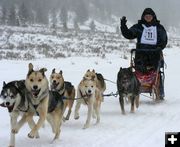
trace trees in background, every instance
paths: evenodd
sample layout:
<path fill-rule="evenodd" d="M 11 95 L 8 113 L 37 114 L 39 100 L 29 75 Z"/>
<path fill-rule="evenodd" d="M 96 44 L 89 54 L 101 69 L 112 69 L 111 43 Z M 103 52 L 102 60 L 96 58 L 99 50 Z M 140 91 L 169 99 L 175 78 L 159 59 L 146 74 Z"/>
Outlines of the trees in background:
<path fill-rule="evenodd" d="M 107 23 L 112 24 L 112 15 L 115 15 L 119 17 L 127 16 L 128 20 L 135 22 L 139 19 L 141 15 L 144 8 L 149 7 L 153 8 L 157 14 L 158 18 L 165 24 L 168 26 L 173 25 L 179 26 L 180 22 L 179 17 L 179 7 L 180 1 L 178 0 L 171 1 L 167 0 L 158 0 L 160 1 L 154 0 L 149 1 L 143 0 L 139 0 L 138 2 L 133 0 L 74 0 L 0 0 L 0 24 L 5 25 L 18 25 L 22 26 L 30 24 L 48 24 L 50 18 L 49 17 L 53 10 L 57 14 L 51 17 L 60 16 L 55 23 L 62 24 L 66 23 L 66 25 L 68 21 L 68 16 L 69 12 L 74 12 L 76 16 L 75 20 L 78 24 L 83 23 L 90 18 L 95 19 L 99 21 Z"/>

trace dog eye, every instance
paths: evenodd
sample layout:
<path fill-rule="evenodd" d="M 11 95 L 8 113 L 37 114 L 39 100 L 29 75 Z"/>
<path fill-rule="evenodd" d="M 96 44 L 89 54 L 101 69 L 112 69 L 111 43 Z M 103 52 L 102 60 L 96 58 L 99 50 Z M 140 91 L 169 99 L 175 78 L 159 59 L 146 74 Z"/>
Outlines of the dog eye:
<path fill-rule="evenodd" d="M 14 98 L 14 95 L 9 96 L 12 98 Z"/>
<path fill-rule="evenodd" d="M 90 86 L 93 88 L 95 86 Z"/>
<path fill-rule="evenodd" d="M 39 79 L 38 82 L 41 82 L 42 80 L 43 79 Z"/>
<path fill-rule="evenodd" d="M 51 76 L 52 80 L 54 77 L 55 76 Z"/>
<path fill-rule="evenodd" d="M 33 79 L 30 79 L 31 82 L 33 82 Z"/>

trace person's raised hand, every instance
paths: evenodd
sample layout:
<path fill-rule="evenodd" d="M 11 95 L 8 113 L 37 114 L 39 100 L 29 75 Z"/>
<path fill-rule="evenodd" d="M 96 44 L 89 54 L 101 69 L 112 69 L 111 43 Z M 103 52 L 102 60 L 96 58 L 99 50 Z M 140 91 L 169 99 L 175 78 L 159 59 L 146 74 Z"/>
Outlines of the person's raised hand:
<path fill-rule="evenodd" d="M 124 16 L 120 19 L 121 25 L 122 26 L 126 25 L 127 20 L 125 16 Z"/>

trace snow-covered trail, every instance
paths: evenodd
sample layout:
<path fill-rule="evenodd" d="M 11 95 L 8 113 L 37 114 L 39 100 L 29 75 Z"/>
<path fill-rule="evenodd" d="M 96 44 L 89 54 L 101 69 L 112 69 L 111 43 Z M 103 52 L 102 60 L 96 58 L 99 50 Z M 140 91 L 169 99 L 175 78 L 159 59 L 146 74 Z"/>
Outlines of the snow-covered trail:
<path fill-rule="evenodd" d="M 87 110 L 85 106 L 81 106 L 80 113 L 80 120 L 73 120 L 73 111 L 69 121 L 63 123 L 61 130 L 61 137 L 59 141 L 51 145 L 50 143 L 53 137 L 49 124 L 46 123 L 45 128 L 40 129 L 40 139 L 30 139 L 26 136 L 30 129 L 26 125 L 22 128 L 17 136 L 16 143 L 17 147 L 62 147 L 101 147 L 99 146 L 107 147 L 125 147 L 151 147 L 149 146 L 158 147 L 164 147 L 165 141 L 165 132 L 178 131 L 180 130 L 178 123 L 180 120 L 180 91 L 179 86 L 180 76 L 180 70 L 178 67 L 180 53 L 179 49 L 165 49 L 165 59 L 168 67 L 165 71 L 166 76 L 165 83 L 165 88 L 166 96 L 165 101 L 159 103 L 155 103 L 151 100 L 141 95 L 140 102 L 140 106 L 134 114 L 129 113 L 130 107 L 129 103 L 125 105 L 126 112 L 127 112 L 125 116 L 121 114 L 118 98 L 114 97 L 105 97 L 105 101 L 102 103 L 101 112 L 101 121 L 99 125 L 95 126 L 93 120 L 91 127 L 85 130 L 82 129 L 84 123 L 85 123 Z M 62 69 L 66 80 L 70 81 L 76 86 L 77 86 L 83 75 L 88 68 L 94 68 L 97 72 L 101 72 L 106 78 L 116 82 L 116 76 L 120 66 L 126 67 L 130 64 L 128 60 L 123 60 L 117 57 L 109 57 L 107 59 L 89 58 L 85 58 L 77 57 L 64 59 L 52 60 L 47 59 L 32 61 L 35 66 L 42 67 L 44 66 L 48 68 L 47 76 L 49 76 L 53 68 Z M 1 74 L 0 81 L 1 87 L 3 81 L 8 81 L 25 78 L 29 61 L 8 61 L 2 60 L 0 63 L 0 68 Z M 0 125 L 0 147 L 8 145 L 9 139 L 9 116 L 7 112 L 4 108 L 0 108 L 0 114 L 1 118 Z M 115 84 L 107 82 L 107 88 L 106 93 L 117 91 Z"/>

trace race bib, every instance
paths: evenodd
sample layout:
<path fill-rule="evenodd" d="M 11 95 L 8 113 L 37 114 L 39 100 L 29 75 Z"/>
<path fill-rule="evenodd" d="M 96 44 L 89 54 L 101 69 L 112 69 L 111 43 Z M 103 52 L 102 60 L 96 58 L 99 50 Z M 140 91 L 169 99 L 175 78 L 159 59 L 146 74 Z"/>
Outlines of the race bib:
<path fill-rule="evenodd" d="M 142 25 L 144 29 L 141 37 L 141 43 L 144 44 L 156 45 L 157 43 L 157 27 L 155 26 L 147 27 L 144 25 Z"/>

